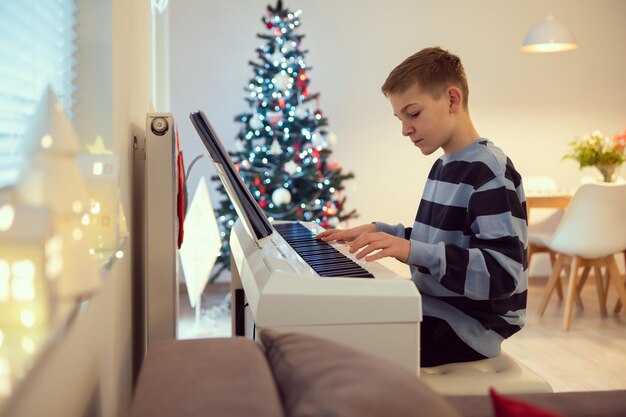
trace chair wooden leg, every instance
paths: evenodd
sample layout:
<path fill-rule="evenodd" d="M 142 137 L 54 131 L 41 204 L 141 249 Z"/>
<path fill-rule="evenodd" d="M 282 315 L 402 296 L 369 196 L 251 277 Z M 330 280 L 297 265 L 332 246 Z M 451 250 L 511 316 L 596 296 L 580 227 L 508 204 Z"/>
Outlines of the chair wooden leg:
<path fill-rule="evenodd" d="M 567 288 L 566 301 L 564 319 L 564 329 L 569 330 L 571 322 L 572 313 L 575 297 L 577 284 L 578 272 L 579 267 L 581 262 L 580 258 L 576 257 L 574 259 L 574 264 L 569 275 L 568 287 Z"/>
<path fill-rule="evenodd" d="M 556 257 L 556 261 L 551 274 L 546 285 L 542 299 L 539 308 L 538 312 L 541 317 L 544 313 L 552 293 L 557 285 L 560 285 L 560 274 L 565 264 L 570 262 L 570 258 L 565 255 L 560 255 Z"/>
<path fill-rule="evenodd" d="M 617 314 L 618 313 L 620 312 L 622 307 L 622 303 L 621 299 L 618 299 L 613 311 L 613 313 Z M 625 263 L 626 266 L 626 250 L 623 251 L 623 252 Z M 626 285 L 626 281 L 625 279 L 624 285 Z M 608 290 L 608 283 L 607 285 L 607 292 Z"/>
<path fill-rule="evenodd" d="M 590 270 L 591 272 L 591 268 L 589 265 L 585 265 L 582 272 L 576 288 L 575 297 L 575 301 L 578 307 L 583 311 L 584 307 L 580 294 L 586 282 L 589 275 Z"/>
<path fill-rule="evenodd" d="M 626 287 L 620 278 L 620 274 L 614 257 L 610 256 L 608 259 L 609 281 L 614 285 L 618 293 L 619 298 L 618 303 L 615 307 L 614 312 L 617 313 L 621 310 L 621 305 L 626 305 Z"/>
<path fill-rule="evenodd" d="M 601 314 L 604 318 L 607 314 L 606 299 L 606 292 L 604 274 L 602 274 L 602 270 L 600 266 L 596 265 L 594 268 L 594 274 L 596 282 L 596 287 L 598 295 L 599 302 Z M 604 272 L 608 275 L 609 271 L 608 262 Z"/>
<path fill-rule="evenodd" d="M 560 278 L 557 282 L 557 284 L 556 289 L 559 300 L 563 300 L 563 292 Z M 556 262 L 556 255 L 553 251 L 549 251 L 550 262 L 552 269 L 554 269 Z"/>

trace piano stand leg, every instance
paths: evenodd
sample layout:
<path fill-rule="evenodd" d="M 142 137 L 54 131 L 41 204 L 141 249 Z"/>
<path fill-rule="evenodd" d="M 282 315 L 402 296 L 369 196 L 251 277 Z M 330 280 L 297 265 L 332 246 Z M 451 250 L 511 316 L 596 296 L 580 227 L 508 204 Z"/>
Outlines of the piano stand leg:
<path fill-rule="evenodd" d="M 245 328 L 244 295 L 244 289 L 236 289 L 234 298 L 232 298 L 232 304 L 231 306 L 233 314 L 231 314 L 233 317 L 233 336 L 245 336 Z"/>
<path fill-rule="evenodd" d="M 239 274 L 234 260 L 231 255 L 231 281 L 230 285 L 231 299 L 231 331 L 233 336 L 245 336 L 245 331 L 244 306 L 245 298 L 244 292 Z"/>

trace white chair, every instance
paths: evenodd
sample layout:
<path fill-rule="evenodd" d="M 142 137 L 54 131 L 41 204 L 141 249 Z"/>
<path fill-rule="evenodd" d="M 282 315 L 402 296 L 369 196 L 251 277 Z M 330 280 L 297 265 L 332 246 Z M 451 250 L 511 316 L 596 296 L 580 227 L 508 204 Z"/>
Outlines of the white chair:
<path fill-rule="evenodd" d="M 567 331 L 570 327 L 573 304 L 592 267 L 594 269 L 601 311 L 606 316 L 606 295 L 610 283 L 615 287 L 622 304 L 626 305 L 626 289 L 621 279 L 614 255 L 626 250 L 626 184 L 606 183 L 588 183 L 578 188 L 553 235 L 549 237 L 533 236 L 534 242 L 556 253 L 556 261 L 539 308 L 539 314 L 543 315 L 551 295 L 560 283 L 560 274 L 563 269 L 569 275 L 564 320 L 564 327 Z M 584 268 L 579 280 L 578 269 Z M 605 268 L 606 276 L 603 277 L 602 268 Z"/>
<path fill-rule="evenodd" d="M 556 260 L 556 255 L 542 244 L 543 240 L 553 234 L 563 214 L 564 210 L 560 208 L 552 210 L 549 216 L 536 221 L 534 215 L 531 223 L 531 207 L 527 199 L 528 214 L 527 212 L 529 241 L 528 244 L 528 259 L 529 271 L 532 257 L 538 253 L 548 253 L 550 261 L 550 266 L 553 268 Z M 527 198 L 534 196 L 543 197 L 555 195 L 559 193 L 559 188 L 555 180 L 550 176 L 543 175 L 541 176 L 524 176 L 522 180 L 524 188 Z M 561 285 L 560 284 L 556 287 L 559 300 L 563 297 Z"/>

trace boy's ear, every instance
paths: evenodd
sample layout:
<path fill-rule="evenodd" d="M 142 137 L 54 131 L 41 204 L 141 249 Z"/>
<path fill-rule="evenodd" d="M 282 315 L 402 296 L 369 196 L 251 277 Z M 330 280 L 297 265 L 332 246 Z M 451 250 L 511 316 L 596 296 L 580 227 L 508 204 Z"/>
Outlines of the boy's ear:
<path fill-rule="evenodd" d="M 461 90 L 457 87 L 448 87 L 447 94 L 449 103 L 449 107 L 450 113 L 457 113 L 462 107 L 462 94 Z"/>

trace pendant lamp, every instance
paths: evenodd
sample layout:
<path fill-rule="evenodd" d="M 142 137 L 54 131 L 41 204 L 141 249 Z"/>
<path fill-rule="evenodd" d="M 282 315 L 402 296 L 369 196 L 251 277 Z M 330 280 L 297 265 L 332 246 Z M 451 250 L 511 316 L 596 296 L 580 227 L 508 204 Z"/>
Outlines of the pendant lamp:
<path fill-rule="evenodd" d="M 552 15 L 548 14 L 547 18 L 543 21 L 535 25 L 529 30 L 524 39 L 521 49 L 523 52 L 536 53 L 543 53 L 567 51 L 576 49 L 578 45 L 571 31 L 563 24 L 555 20 Z"/>

